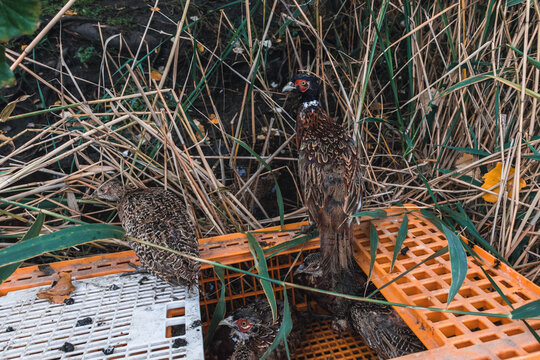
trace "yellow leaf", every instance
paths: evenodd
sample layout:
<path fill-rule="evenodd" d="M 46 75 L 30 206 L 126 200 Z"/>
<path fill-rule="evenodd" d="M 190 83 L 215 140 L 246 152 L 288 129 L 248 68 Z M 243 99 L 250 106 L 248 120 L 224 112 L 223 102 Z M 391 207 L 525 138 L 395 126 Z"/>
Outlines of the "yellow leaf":
<path fill-rule="evenodd" d="M 209 115 L 209 119 L 212 124 L 217 124 L 215 125 L 219 124 L 219 120 L 214 113 L 213 113 Z"/>
<path fill-rule="evenodd" d="M 160 81 L 162 77 L 162 76 L 158 71 L 154 70 L 152 70 L 151 74 L 151 78 L 157 81 Z"/>
<path fill-rule="evenodd" d="M 76 11 L 72 11 L 68 9 L 64 14 L 67 15 L 72 15 L 70 16 L 77 15 L 77 12 Z"/>
<path fill-rule="evenodd" d="M 200 132 L 195 132 L 196 138 L 199 140 L 197 141 L 201 141 L 203 140 L 203 136 L 206 136 L 206 131 L 204 125 L 200 123 L 201 122 L 196 119 L 193 120 L 194 123 L 198 128 Z M 200 133 L 204 134 L 203 135 L 202 137 Z"/>
<path fill-rule="evenodd" d="M 152 7 L 151 10 L 151 11 L 155 12 L 153 11 L 158 11 L 161 9 L 158 7 Z"/>
<path fill-rule="evenodd" d="M 197 42 L 196 43 L 197 48 L 200 53 L 204 53 L 205 49 L 203 45 L 201 43 Z"/>
<path fill-rule="evenodd" d="M 29 45 L 21 45 L 21 50 L 24 51 L 27 47 Z"/>
<path fill-rule="evenodd" d="M 489 189 L 494 186 L 500 184 L 501 180 L 502 167 L 502 163 L 498 162 L 495 168 L 483 175 L 484 183 L 481 187 L 484 189 Z M 483 194 L 483 199 L 488 202 L 495 203 L 499 196 L 494 194 L 488 193 Z M 513 185 L 514 179 L 513 179 L 507 181 L 506 188 L 508 192 L 508 197 L 513 197 Z M 520 178 L 519 181 L 518 191 L 525 187 L 526 183 L 524 179 Z M 508 177 L 514 175 L 515 170 L 512 166 L 509 171 Z M 499 190 L 499 186 L 496 186 L 492 191 L 498 194 Z"/>
<path fill-rule="evenodd" d="M 37 297 L 43 299 L 47 299 L 50 303 L 61 304 L 67 299 L 68 299 L 70 294 L 75 290 L 75 288 L 71 280 L 71 274 L 67 272 L 58 272 L 56 280 L 51 288 L 43 290 L 37 293 Z"/>

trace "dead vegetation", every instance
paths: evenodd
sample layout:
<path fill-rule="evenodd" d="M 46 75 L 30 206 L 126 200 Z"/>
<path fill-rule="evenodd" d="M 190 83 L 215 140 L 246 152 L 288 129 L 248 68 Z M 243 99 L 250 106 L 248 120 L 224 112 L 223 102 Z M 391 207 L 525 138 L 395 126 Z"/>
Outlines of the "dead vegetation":
<path fill-rule="evenodd" d="M 69 66 L 47 68 L 46 59 L 28 57 L 18 65 L 19 79 L 31 80 L 56 95 L 57 103 L 43 103 L 44 110 L 16 112 L 0 120 L 6 124 L 26 121 L 27 129 L 16 134 L 2 134 L 0 165 L 0 221 L 4 247 L 28 230 L 39 209 L 46 214 L 44 232 L 52 232 L 82 222 L 116 222 L 112 206 L 90 197 L 99 182 L 119 173 L 126 182 L 139 186 L 149 184 L 165 186 L 184 196 L 191 209 L 200 238 L 279 223 L 279 203 L 284 209 L 286 222 L 306 217 L 297 184 L 293 102 L 279 91 L 295 71 L 311 71 L 323 79 L 322 104 L 356 133 L 363 154 L 368 191 L 366 208 L 385 207 L 398 202 L 430 207 L 470 239 L 471 223 L 482 237 L 526 276 L 537 281 L 540 269 L 537 221 L 540 213 L 539 150 L 540 11 L 537 1 L 372 1 L 314 1 L 307 3 L 279 1 L 247 1 L 216 7 L 210 12 L 186 1 L 182 18 L 169 20 L 178 30 L 154 49 L 141 40 L 138 48 L 107 48 L 109 38 L 102 38 L 97 82 L 78 77 Z M 56 259 L 78 256 L 83 252 L 114 250 L 113 245 L 95 245 L 49 254 Z M 483 190 L 483 176 L 499 163 L 503 163 L 499 181 Z M 151 19 L 164 16 L 158 9 L 148 7 L 148 25 L 140 33 L 157 32 Z M 54 80 L 46 80 L 38 74 L 45 69 L 56 74 Z M 13 62 L 20 54 L 9 49 L 8 60 Z M 28 119 L 46 119 L 32 129 Z M 496 195 L 494 203 L 484 200 L 484 194 Z M 521 179 L 527 184 L 519 191 L 519 182 L 512 179 Z M 60 50 L 65 45 L 56 33 Z M 270 173 L 262 160 L 274 170 Z"/>

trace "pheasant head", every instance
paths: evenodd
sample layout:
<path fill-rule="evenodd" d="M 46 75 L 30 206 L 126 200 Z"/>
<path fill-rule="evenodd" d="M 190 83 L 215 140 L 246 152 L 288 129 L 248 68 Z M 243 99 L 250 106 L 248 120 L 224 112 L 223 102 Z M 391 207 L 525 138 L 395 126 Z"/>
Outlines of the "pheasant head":
<path fill-rule="evenodd" d="M 283 89 L 284 92 L 293 91 L 301 94 L 303 103 L 317 102 L 319 94 L 319 80 L 314 76 L 307 74 L 297 74 Z"/>

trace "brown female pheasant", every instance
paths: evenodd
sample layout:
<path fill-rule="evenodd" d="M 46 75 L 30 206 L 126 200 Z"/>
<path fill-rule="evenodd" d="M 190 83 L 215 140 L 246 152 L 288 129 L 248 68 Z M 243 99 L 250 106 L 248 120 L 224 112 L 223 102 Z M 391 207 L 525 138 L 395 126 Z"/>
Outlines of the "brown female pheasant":
<path fill-rule="evenodd" d="M 103 199 L 117 202 L 118 214 L 127 235 L 142 240 L 198 257 L 199 255 L 198 241 L 195 230 L 188 216 L 184 202 L 171 192 L 160 188 L 134 189 L 127 189 L 119 182 L 115 180 L 110 180 L 101 185 L 96 191 L 96 196 Z M 137 242 L 128 240 L 129 244 L 135 252 L 143 266 L 152 274 L 174 285 L 186 285 L 191 286 L 196 284 L 200 268 L 200 263 L 171 252 Z"/>
<path fill-rule="evenodd" d="M 291 82 L 284 87 L 282 91 L 294 91 L 301 94 L 301 103 L 298 109 L 296 126 L 299 163 L 299 178 L 303 190 L 304 202 L 319 232 L 324 265 L 334 279 L 339 278 L 342 271 L 350 268 L 352 257 L 352 246 L 351 215 L 360 209 L 363 187 L 359 155 L 355 142 L 345 129 L 327 114 L 318 102 L 319 82 L 313 75 L 300 74 L 295 76 Z"/>
<path fill-rule="evenodd" d="M 388 359 L 422 351 L 424 351 L 425 347 L 393 308 L 385 305 L 370 302 L 340 301 L 339 298 L 318 293 L 312 293 L 312 298 L 325 310 L 333 316 L 332 329 L 339 334 L 352 327 L 355 332 L 362 337 L 366 344 L 376 352 L 379 359 Z M 295 272 L 295 282 L 312 287 L 324 290 L 331 290 L 332 284 L 321 268 L 321 254 L 317 252 L 308 255 Z M 357 264 L 353 264 L 351 271 L 341 281 L 345 286 L 347 294 L 361 296 L 368 278 Z M 380 300 L 386 299 L 378 292 L 373 298 Z M 368 293 L 376 289 L 372 283 L 368 288 Z"/>

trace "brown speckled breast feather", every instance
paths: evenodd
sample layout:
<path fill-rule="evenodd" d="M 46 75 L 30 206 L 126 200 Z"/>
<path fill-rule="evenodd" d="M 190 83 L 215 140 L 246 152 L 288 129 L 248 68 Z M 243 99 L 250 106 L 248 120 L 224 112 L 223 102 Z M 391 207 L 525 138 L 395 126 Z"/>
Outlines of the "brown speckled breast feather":
<path fill-rule="evenodd" d="M 424 346 L 397 313 L 389 306 L 381 305 L 373 303 L 358 303 L 351 307 L 350 314 L 352 326 L 359 335 L 363 338 L 367 345 L 375 351 L 381 360 L 394 358 L 426 350 Z"/>
<path fill-rule="evenodd" d="M 193 226 L 188 216 L 184 202 L 171 192 L 158 188 L 150 188 L 139 190 L 129 191 L 118 201 L 118 212 L 127 235 L 176 250 L 194 256 L 199 257 L 198 240 Z M 192 285 L 196 283 L 200 268 L 200 263 L 170 252 L 136 242 L 130 241 L 130 245 L 136 253 L 144 267 L 151 273 L 174 285 Z"/>
<path fill-rule="evenodd" d="M 350 215 L 354 214 L 361 202 L 363 190 L 363 185 L 358 151 L 352 137 L 346 133 L 345 129 L 328 116 L 320 106 L 310 106 L 305 108 L 301 105 L 297 118 L 297 132 L 299 147 L 299 169 L 300 181 L 303 189 L 304 201 L 319 231 L 321 238 L 321 248 L 326 261 L 330 256 L 338 258 L 329 261 L 340 268 L 347 268 L 352 255 L 351 241 L 352 237 L 347 221 Z"/>

